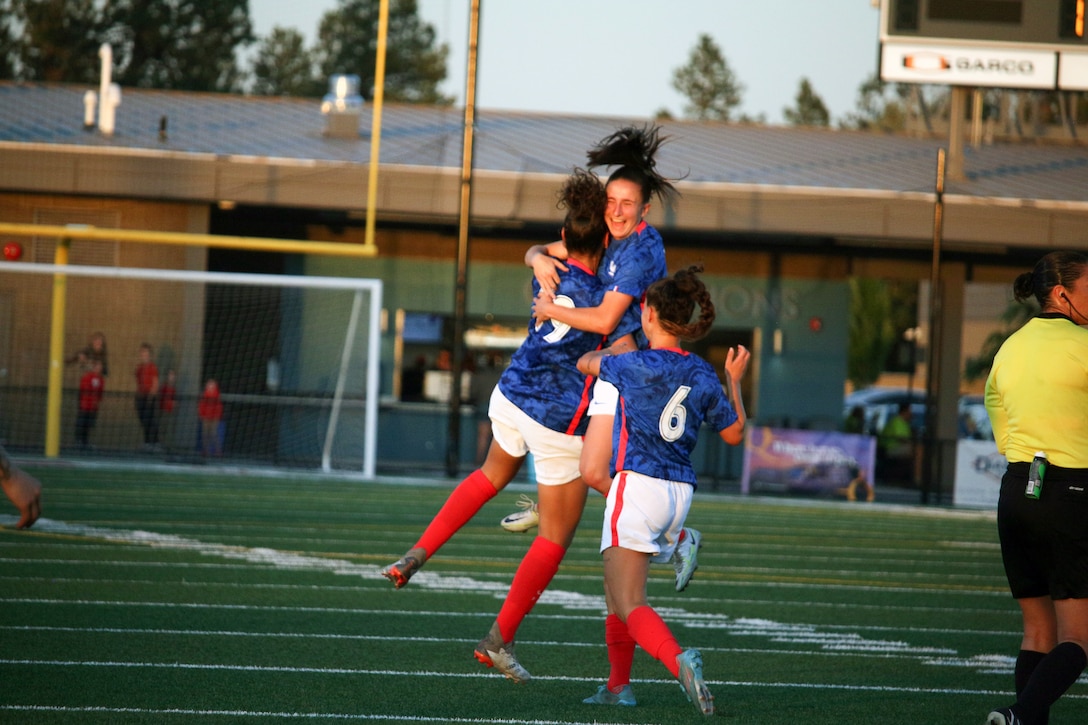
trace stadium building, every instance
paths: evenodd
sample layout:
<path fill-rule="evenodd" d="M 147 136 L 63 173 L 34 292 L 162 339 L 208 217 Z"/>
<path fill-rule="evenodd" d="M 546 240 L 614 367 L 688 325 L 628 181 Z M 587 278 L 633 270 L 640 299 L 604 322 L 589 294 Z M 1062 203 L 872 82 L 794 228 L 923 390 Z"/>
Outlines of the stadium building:
<path fill-rule="evenodd" d="M 962 361 L 1000 321 L 1013 277 L 1051 249 L 1088 247 L 1088 148 L 1074 143 L 992 144 L 966 148 L 963 178 L 948 178 L 935 225 L 938 151 L 947 140 L 850 131 L 667 121 L 657 169 L 676 181 L 681 195 L 673 206 L 654 205 L 647 219 L 663 233 L 670 269 L 700 261 L 719 310 L 714 332 L 694 349 L 716 362 L 733 343 L 751 345 L 755 354 L 746 402 L 756 424 L 833 429 L 840 421 L 846 382 L 852 277 L 918 282 L 921 301 L 938 300 L 935 370 L 941 375 L 936 437 L 954 438 Z M 364 243 L 371 137 L 370 107 L 324 114 L 318 101 L 124 89 L 111 134 L 101 129 L 83 86 L 0 84 L 0 223 L 268 238 L 357 247 Z M 337 372 L 351 305 L 328 302 L 295 308 L 288 293 L 256 286 L 235 301 L 208 288 L 179 292 L 162 281 L 73 276 L 68 281 L 63 346 L 67 354 L 81 348 L 92 331 L 105 332 L 110 354 L 106 393 L 93 438 L 102 453 L 140 449 L 140 429 L 132 407 L 136 350 L 144 340 L 156 347 L 160 369 L 178 374 L 178 407 L 162 442 L 163 451 L 185 457 L 195 449 L 196 400 L 207 377 L 218 378 L 225 402 L 225 455 L 244 461 L 310 466 L 320 459 L 329 422 L 328 400 L 340 384 L 347 391 L 334 450 L 340 466 L 357 465 L 362 371 Z M 462 109 L 388 104 L 382 117 L 374 257 L 352 257 L 169 243 L 73 238 L 67 250 L 71 266 L 381 279 L 378 462 L 382 470 L 449 466 L 450 372 L 436 369 L 443 350 L 453 351 L 464 115 Z M 529 312 L 530 271 L 522 263 L 527 246 L 553 240 L 561 221 L 555 192 L 572 167 L 584 164 L 586 149 L 621 126 L 645 123 L 645 119 L 516 113 L 477 110 L 462 352 L 468 363 L 516 347 Z M 50 356 L 52 275 L 15 274 L 0 261 L 0 437 L 12 450 L 43 451 Z M 741 452 L 709 439 L 700 447 L 698 469 L 713 480 L 736 478 Z M 18 263 L 51 264 L 60 240 L 0 231 L 0 245 L 18 244 Z M 61 451 L 72 453 L 80 371 L 71 365 L 63 371 Z M 466 404 L 452 460 L 471 467 L 475 454 L 475 422 Z M 928 335 L 929 311 L 923 303 L 918 324 Z M 348 364 L 364 366 L 365 350 Z"/>

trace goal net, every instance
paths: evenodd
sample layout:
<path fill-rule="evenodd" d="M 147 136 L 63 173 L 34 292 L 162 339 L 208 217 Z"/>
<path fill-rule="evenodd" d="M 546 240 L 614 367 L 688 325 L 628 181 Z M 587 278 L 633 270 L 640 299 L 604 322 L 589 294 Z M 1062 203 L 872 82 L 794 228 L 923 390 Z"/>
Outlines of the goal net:
<path fill-rule="evenodd" d="M 211 458 L 234 463 L 361 470 L 367 476 L 374 475 L 379 387 L 381 280 L 227 273 L 8 262 L 0 270 L 0 442 L 14 451 L 48 454 L 50 437 L 58 438 L 60 456 L 139 457 L 190 463 Z M 140 400 L 136 371 L 145 342 L 158 372 L 159 390 L 154 397 Z M 100 398 L 95 391 L 93 336 L 105 340 Z M 201 404 L 210 380 L 216 382 L 220 405 L 210 398 Z M 63 315 L 51 310 L 58 291 L 64 303 Z"/>

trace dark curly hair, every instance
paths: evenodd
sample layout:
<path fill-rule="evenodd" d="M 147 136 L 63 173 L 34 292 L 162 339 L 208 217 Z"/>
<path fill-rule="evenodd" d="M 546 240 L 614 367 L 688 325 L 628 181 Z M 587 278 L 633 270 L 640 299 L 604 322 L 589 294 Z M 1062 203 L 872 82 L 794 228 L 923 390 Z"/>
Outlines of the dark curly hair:
<path fill-rule="evenodd" d="M 594 255 L 601 251 L 607 231 L 604 214 L 607 197 L 605 188 L 595 173 L 576 167 L 566 180 L 558 193 L 557 207 L 567 210 L 563 225 L 566 248 L 570 252 Z"/>
<path fill-rule="evenodd" d="M 1073 251 L 1055 251 L 1044 256 L 1035 264 L 1033 271 L 1020 274 L 1013 283 L 1013 294 L 1018 303 L 1033 297 L 1043 309 L 1047 309 L 1050 292 L 1055 286 L 1060 285 L 1068 287 L 1083 274 L 1085 267 L 1088 263 L 1088 256 L 1082 253 Z"/>
<path fill-rule="evenodd" d="M 645 303 L 657 312 L 659 323 L 665 331 L 683 340 L 698 340 L 707 334 L 715 319 L 715 309 L 709 293 L 705 285 L 697 275 L 703 271 L 703 265 L 693 265 L 677 272 L 671 277 L 656 281 L 646 290 Z M 697 303 L 701 313 L 696 321 L 690 322 Z"/>
<path fill-rule="evenodd" d="M 668 201 L 678 194 L 671 181 L 657 173 L 655 155 L 667 138 L 660 135 L 661 127 L 648 125 L 641 128 L 631 127 L 622 128 L 601 141 L 587 153 L 589 167 L 606 166 L 619 166 L 608 178 L 608 183 L 618 179 L 631 181 L 640 187 L 644 204 L 656 195 L 661 201 Z"/>

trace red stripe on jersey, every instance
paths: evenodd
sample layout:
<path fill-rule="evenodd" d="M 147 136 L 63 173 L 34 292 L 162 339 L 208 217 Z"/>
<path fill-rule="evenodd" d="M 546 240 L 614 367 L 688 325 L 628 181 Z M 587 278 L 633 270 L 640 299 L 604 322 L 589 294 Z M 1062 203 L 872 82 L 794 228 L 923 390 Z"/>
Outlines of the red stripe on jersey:
<path fill-rule="evenodd" d="M 626 482 L 626 472 L 620 472 L 620 473 L 613 485 L 618 487 L 616 493 L 612 515 L 609 523 L 610 541 L 610 546 L 619 546 L 620 542 L 618 531 L 618 522 L 622 511 Z"/>
<path fill-rule="evenodd" d="M 626 423 L 625 406 L 625 402 L 621 395 L 619 402 L 620 425 L 618 445 L 616 451 L 616 464 L 614 470 L 618 472 L 624 470 L 626 448 L 628 443 L 628 435 Z"/>
<path fill-rule="evenodd" d="M 590 403 L 592 387 L 596 378 L 591 376 L 587 376 L 584 381 L 583 388 L 578 406 L 574 415 L 566 431 L 566 435 L 573 435 L 584 416 Z"/>

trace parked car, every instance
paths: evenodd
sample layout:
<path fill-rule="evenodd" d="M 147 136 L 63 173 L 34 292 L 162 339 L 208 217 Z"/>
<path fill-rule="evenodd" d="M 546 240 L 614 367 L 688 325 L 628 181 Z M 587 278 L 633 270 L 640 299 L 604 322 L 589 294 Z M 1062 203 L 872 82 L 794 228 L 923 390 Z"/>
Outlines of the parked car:
<path fill-rule="evenodd" d="M 984 404 L 984 399 L 982 395 L 964 395 L 959 399 L 958 410 L 960 426 L 959 431 L 959 437 L 981 440 L 993 440 L 992 426 Z"/>
<path fill-rule="evenodd" d="M 846 396 L 844 403 L 843 419 L 847 417 L 855 406 L 860 406 L 863 410 L 865 423 L 864 432 L 878 436 L 889 418 L 897 414 L 901 403 L 910 402 L 912 414 L 911 425 L 916 437 L 920 437 L 924 429 L 926 409 L 924 390 L 909 390 L 902 388 L 871 387 L 856 391 Z"/>
<path fill-rule="evenodd" d="M 861 406 L 864 413 L 866 434 L 878 435 L 890 417 L 896 415 L 902 402 L 909 402 L 912 410 L 911 426 L 917 438 L 924 433 L 926 412 L 925 391 L 920 389 L 871 387 L 856 391 L 846 396 L 844 401 L 843 418 L 847 417 L 855 406 Z M 961 438 L 992 439 L 992 428 L 981 395 L 964 395 L 958 400 L 958 412 Z"/>

